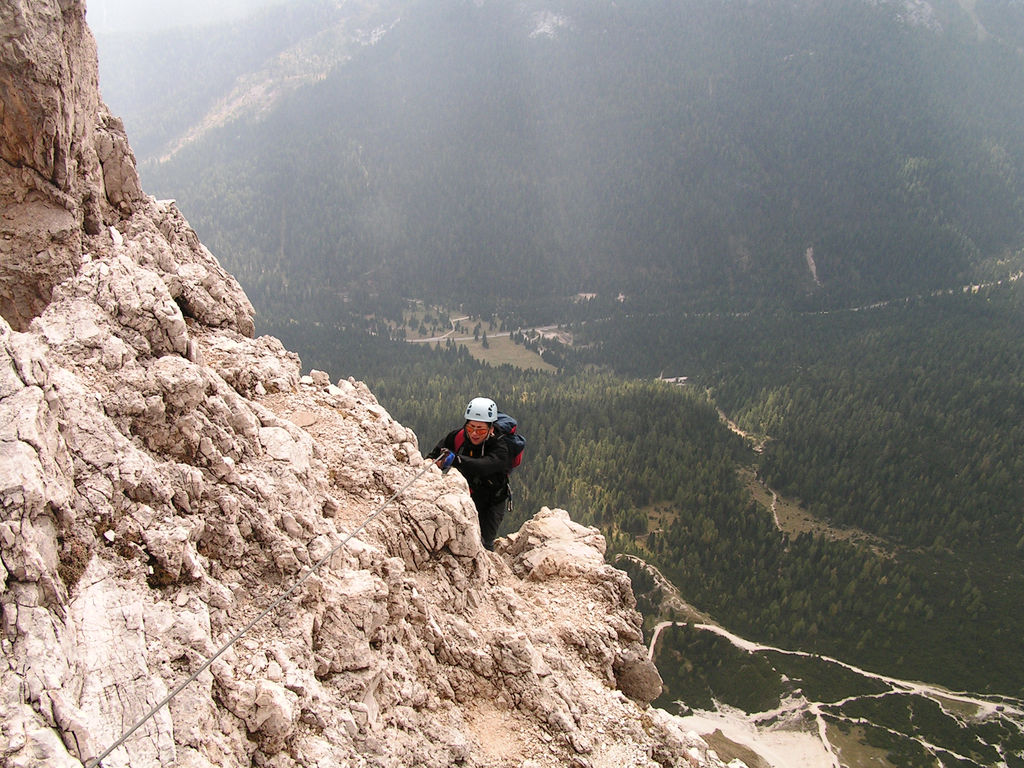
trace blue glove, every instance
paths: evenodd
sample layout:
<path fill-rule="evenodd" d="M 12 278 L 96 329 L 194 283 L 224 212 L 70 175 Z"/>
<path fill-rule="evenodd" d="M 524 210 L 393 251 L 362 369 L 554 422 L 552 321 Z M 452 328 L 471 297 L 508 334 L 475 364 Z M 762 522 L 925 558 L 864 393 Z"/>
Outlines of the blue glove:
<path fill-rule="evenodd" d="M 448 449 L 444 449 L 444 453 L 441 454 L 436 461 L 437 466 L 441 469 L 443 474 L 448 472 L 455 460 L 456 455 Z"/>

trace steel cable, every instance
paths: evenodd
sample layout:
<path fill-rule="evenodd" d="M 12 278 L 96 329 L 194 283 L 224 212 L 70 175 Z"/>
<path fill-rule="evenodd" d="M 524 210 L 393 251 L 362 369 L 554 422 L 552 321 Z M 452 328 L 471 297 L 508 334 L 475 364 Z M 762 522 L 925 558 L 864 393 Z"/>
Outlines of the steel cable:
<path fill-rule="evenodd" d="M 135 732 L 208 668 L 224 653 L 264 618 L 275 610 L 283 601 L 289 597 L 355 536 L 427 471 L 435 464 L 427 460 L 423 469 L 396 491 L 373 512 L 353 531 L 323 557 L 287 591 L 281 595 L 243 628 L 238 631 L 211 656 L 191 675 L 176 687 L 146 714 L 135 723 L 101 754 L 85 763 L 86 768 L 96 768 L 102 765 L 102 761 L 121 745 Z"/>

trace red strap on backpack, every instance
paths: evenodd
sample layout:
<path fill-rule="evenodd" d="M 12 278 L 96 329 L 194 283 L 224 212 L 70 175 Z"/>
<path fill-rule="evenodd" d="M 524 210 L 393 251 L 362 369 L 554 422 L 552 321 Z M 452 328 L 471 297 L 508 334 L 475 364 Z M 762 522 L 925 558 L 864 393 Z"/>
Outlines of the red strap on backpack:
<path fill-rule="evenodd" d="M 455 453 L 458 453 L 465 441 L 465 431 L 462 427 L 455 435 L 453 440 L 455 448 Z M 520 447 L 519 452 L 511 455 L 509 463 L 509 470 L 516 468 L 520 465 L 522 458 L 522 451 Z M 512 427 L 510 434 L 514 434 L 517 427 Z"/>

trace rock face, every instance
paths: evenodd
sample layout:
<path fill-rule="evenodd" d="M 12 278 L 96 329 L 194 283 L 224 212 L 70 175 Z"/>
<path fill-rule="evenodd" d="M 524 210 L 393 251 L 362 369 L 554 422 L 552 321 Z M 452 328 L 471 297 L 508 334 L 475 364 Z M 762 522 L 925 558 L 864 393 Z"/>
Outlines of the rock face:
<path fill-rule="evenodd" d="M 93 47 L 80 1 L 6 0 L 0 7 L 0 94 L 3 98 L 0 341 L 0 763 L 12 766 L 78 766 L 108 751 L 106 766 L 683 766 L 720 764 L 704 743 L 649 705 L 661 682 L 646 656 L 628 577 L 604 562 L 601 534 L 573 523 L 563 510 L 545 510 L 493 554 L 483 550 L 465 483 L 456 473 L 444 476 L 420 456 L 416 435 L 392 419 L 361 382 L 301 374 L 299 360 L 273 338 L 253 338 L 252 308 L 235 280 L 225 273 L 173 206 L 142 195 L 124 132 L 98 101 Z"/>
<path fill-rule="evenodd" d="M 138 262 L 176 276 L 166 281 L 166 288 L 186 316 L 253 335 L 252 308 L 237 284 L 226 275 L 171 204 L 160 205 L 142 195 L 134 160 L 120 121 L 109 114 L 99 99 L 95 43 L 85 23 L 85 4 L 79 0 L 6 0 L 0 6 L 0 124 L 0 313 L 14 330 L 22 330 L 50 304 L 53 287 L 78 273 L 85 254 L 94 248 L 90 239 L 115 226 L 130 239 L 129 247 Z"/>

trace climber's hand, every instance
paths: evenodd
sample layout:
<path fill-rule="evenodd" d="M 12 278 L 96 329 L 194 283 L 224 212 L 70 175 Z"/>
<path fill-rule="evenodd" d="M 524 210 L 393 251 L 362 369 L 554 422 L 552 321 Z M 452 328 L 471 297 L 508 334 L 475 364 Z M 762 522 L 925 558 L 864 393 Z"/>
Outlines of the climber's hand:
<path fill-rule="evenodd" d="M 444 449 L 444 452 L 436 459 L 435 463 L 442 471 L 442 473 L 446 473 L 451 467 L 455 460 L 455 454 L 448 449 Z"/>

